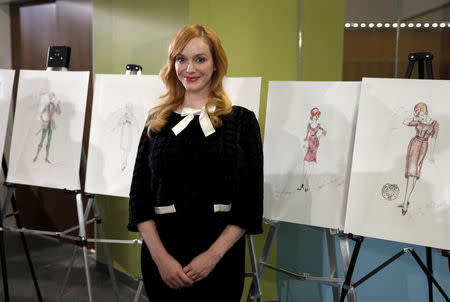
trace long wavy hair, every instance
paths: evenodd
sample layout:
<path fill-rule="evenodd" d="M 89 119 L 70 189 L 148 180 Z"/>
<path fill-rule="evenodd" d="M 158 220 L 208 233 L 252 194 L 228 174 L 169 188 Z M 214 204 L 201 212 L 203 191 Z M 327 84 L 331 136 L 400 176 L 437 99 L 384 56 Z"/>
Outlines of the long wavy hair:
<path fill-rule="evenodd" d="M 183 104 L 185 93 L 185 88 L 179 80 L 175 70 L 175 64 L 176 56 L 181 53 L 190 40 L 197 37 L 203 38 L 209 46 L 212 56 L 215 68 L 211 78 L 210 88 L 210 92 L 206 108 L 210 108 L 215 105 L 215 111 L 211 112 L 207 111 L 214 128 L 219 128 L 222 124 L 220 116 L 231 112 L 232 108 L 232 104 L 224 90 L 222 83 L 223 79 L 227 72 L 228 64 L 226 54 L 216 33 L 209 27 L 202 25 L 188 25 L 179 30 L 170 44 L 168 50 L 168 58 L 166 63 L 160 71 L 160 76 L 167 88 L 167 92 L 161 96 L 162 102 L 150 110 L 147 116 L 146 124 L 149 136 L 154 132 L 159 132 L 167 124 L 167 120 L 171 113 L 179 108 Z"/>

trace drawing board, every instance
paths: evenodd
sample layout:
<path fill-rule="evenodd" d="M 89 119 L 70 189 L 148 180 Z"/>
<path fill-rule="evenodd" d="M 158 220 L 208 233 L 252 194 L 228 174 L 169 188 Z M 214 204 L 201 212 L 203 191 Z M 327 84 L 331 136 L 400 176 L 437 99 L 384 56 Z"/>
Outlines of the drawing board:
<path fill-rule="evenodd" d="M 264 217 L 269 219 L 330 228 L 343 229 L 353 140 L 356 118 L 356 111 L 360 88 L 360 82 L 269 82 L 269 86 L 264 145 L 265 186 L 264 193 Z"/>
<path fill-rule="evenodd" d="M 139 141 L 145 122 L 148 110 L 160 101 L 159 97 L 165 93 L 166 89 L 160 78 L 155 75 L 129 76 L 123 75 L 103 75 L 97 74 L 95 82 L 93 106 L 91 124 L 90 141 L 85 190 L 90 193 L 124 197 L 128 197 L 130 189 L 135 160 Z M 246 107 L 254 111 L 258 116 L 261 78 L 227 78 L 224 82 L 224 87 L 234 104 Z"/>
<path fill-rule="evenodd" d="M 148 110 L 159 102 L 159 97 L 165 93 L 165 86 L 157 75 L 127 75 L 97 74 L 95 80 L 88 159 L 85 190 L 90 193 L 102 194 L 116 196 L 128 197 L 139 140 L 144 126 Z"/>
<path fill-rule="evenodd" d="M 450 141 L 447 136 L 450 131 L 450 81 L 402 79 L 384 79 L 364 78 L 362 84 L 348 201 L 345 231 L 365 236 L 439 248 L 450 249 L 450 173 Z"/>
<path fill-rule="evenodd" d="M 75 190 L 80 189 L 79 170 L 82 147 L 82 141 L 88 85 L 89 77 L 89 72 L 68 72 L 54 71 L 20 70 L 10 155 L 9 160 L 10 167 L 7 179 L 8 182 L 46 187 Z"/>
<path fill-rule="evenodd" d="M 15 70 L 10 70 L 0 69 L 0 154 L 3 154 L 4 150 L 5 139 L 6 135 L 10 110 L 10 106 L 12 99 L 12 93 L 14 80 Z"/>
<path fill-rule="evenodd" d="M 259 113 L 260 96 L 261 82 L 261 77 L 226 77 L 223 82 L 224 88 L 227 93 L 233 104 L 241 106 L 246 108 L 254 112 L 258 119 Z"/>

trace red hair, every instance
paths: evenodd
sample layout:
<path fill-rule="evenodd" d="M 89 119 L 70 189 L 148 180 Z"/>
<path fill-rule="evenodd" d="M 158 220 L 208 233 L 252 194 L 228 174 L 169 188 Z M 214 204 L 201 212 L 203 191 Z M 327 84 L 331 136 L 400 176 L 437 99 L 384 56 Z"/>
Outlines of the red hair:
<path fill-rule="evenodd" d="M 321 115 L 321 111 L 316 107 L 315 107 L 311 109 L 310 114 L 311 115 L 310 118 L 312 121 L 313 117 L 317 116 L 318 117 Z"/>
<path fill-rule="evenodd" d="M 146 125 L 149 133 L 153 131 L 159 132 L 167 123 L 167 119 L 171 113 L 181 106 L 184 100 L 185 88 L 178 79 L 175 69 L 175 64 L 176 56 L 180 54 L 188 43 L 194 38 L 199 37 L 203 38 L 209 46 L 213 59 L 215 70 L 211 77 L 210 90 L 210 95 L 206 107 L 215 106 L 216 110 L 212 113 L 208 112 L 212 123 L 215 128 L 220 127 L 222 122 L 219 116 L 225 114 L 230 113 L 232 109 L 232 104 L 225 92 L 222 83 L 223 79 L 227 72 L 228 64 L 226 54 L 216 33 L 209 27 L 202 25 L 188 25 L 179 30 L 169 45 L 167 63 L 161 68 L 160 75 L 168 91 L 162 96 L 163 102 L 150 110 L 147 119 Z"/>

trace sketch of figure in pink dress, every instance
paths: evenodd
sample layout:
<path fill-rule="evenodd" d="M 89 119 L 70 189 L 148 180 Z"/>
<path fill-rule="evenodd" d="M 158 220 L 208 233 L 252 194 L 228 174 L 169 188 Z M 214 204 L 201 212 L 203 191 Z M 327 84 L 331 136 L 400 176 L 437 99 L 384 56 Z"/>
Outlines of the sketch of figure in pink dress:
<path fill-rule="evenodd" d="M 434 149 L 436 144 L 436 141 L 439 130 L 439 123 L 428 116 L 428 109 L 425 103 L 421 102 L 415 105 L 413 117 L 403 122 L 404 125 L 408 126 L 415 127 L 416 134 L 410 141 L 407 150 L 406 161 L 405 178 L 407 179 L 405 195 L 403 203 L 398 206 L 402 208 L 402 215 L 406 215 L 410 202 L 410 198 L 415 188 L 418 179 L 420 178 L 423 162 L 428 151 L 430 138 L 432 138 L 432 144 L 429 156 L 429 160 L 433 162 Z"/>
<path fill-rule="evenodd" d="M 45 138 L 47 138 L 45 152 L 45 162 L 50 163 L 49 158 L 49 152 L 51 144 L 53 131 L 57 128 L 54 119 L 54 114 L 61 114 L 60 103 L 59 99 L 55 104 L 56 96 L 54 92 L 47 93 L 48 101 L 41 112 L 39 118 L 41 122 L 41 127 L 39 131 L 41 134 L 41 138 L 37 148 L 36 154 L 33 160 L 35 163 L 43 146 Z"/>
<path fill-rule="evenodd" d="M 133 144 L 133 138 L 136 132 L 137 128 L 137 120 L 133 112 L 133 104 L 130 103 L 126 104 L 124 109 L 118 118 L 116 126 L 113 130 L 120 130 L 120 141 L 121 159 L 122 157 L 121 164 L 121 171 L 123 171 L 127 168 L 129 155 Z"/>
<path fill-rule="evenodd" d="M 306 153 L 303 160 L 303 173 L 302 182 L 301 186 L 296 189 L 298 190 L 305 190 L 306 193 L 309 189 L 309 177 L 311 172 L 313 168 L 317 162 L 317 154 L 320 144 L 320 137 L 327 134 L 326 130 L 324 129 L 318 121 L 321 114 L 320 110 L 316 107 L 310 110 L 310 119 L 312 121 L 308 123 L 306 132 L 306 136 L 304 140 L 308 144 L 304 146 Z"/>

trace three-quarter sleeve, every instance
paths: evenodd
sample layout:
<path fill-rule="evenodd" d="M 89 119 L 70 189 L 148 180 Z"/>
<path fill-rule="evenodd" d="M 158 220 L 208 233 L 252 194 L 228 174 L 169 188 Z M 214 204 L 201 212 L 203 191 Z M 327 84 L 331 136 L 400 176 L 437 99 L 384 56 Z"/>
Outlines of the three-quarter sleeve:
<path fill-rule="evenodd" d="M 232 204 L 230 215 L 230 223 L 241 227 L 246 230 L 246 234 L 257 234 L 262 233 L 263 197 L 263 151 L 260 130 L 258 122 L 254 113 L 245 109 L 241 117 L 241 126 L 239 132 L 239 144 L 243 152 L 243 161 L 241 173 L 238 193 L 236 202 Z"/>
<path fill-rule="evenodd" d="M 148 159 L 152 146 L 152 141 L 147 134 L 147 128 L 145 128 L 142 133 L 139 144 L 134 169 L 130 191 L 129 208 L 129 217 L 128 230 L 135 232 L 138 232 L 137 225 L 142 222 L 153 219 L 155 215 L 154 208 L 154 198 L 151 189 L 151 172 Z"/>

